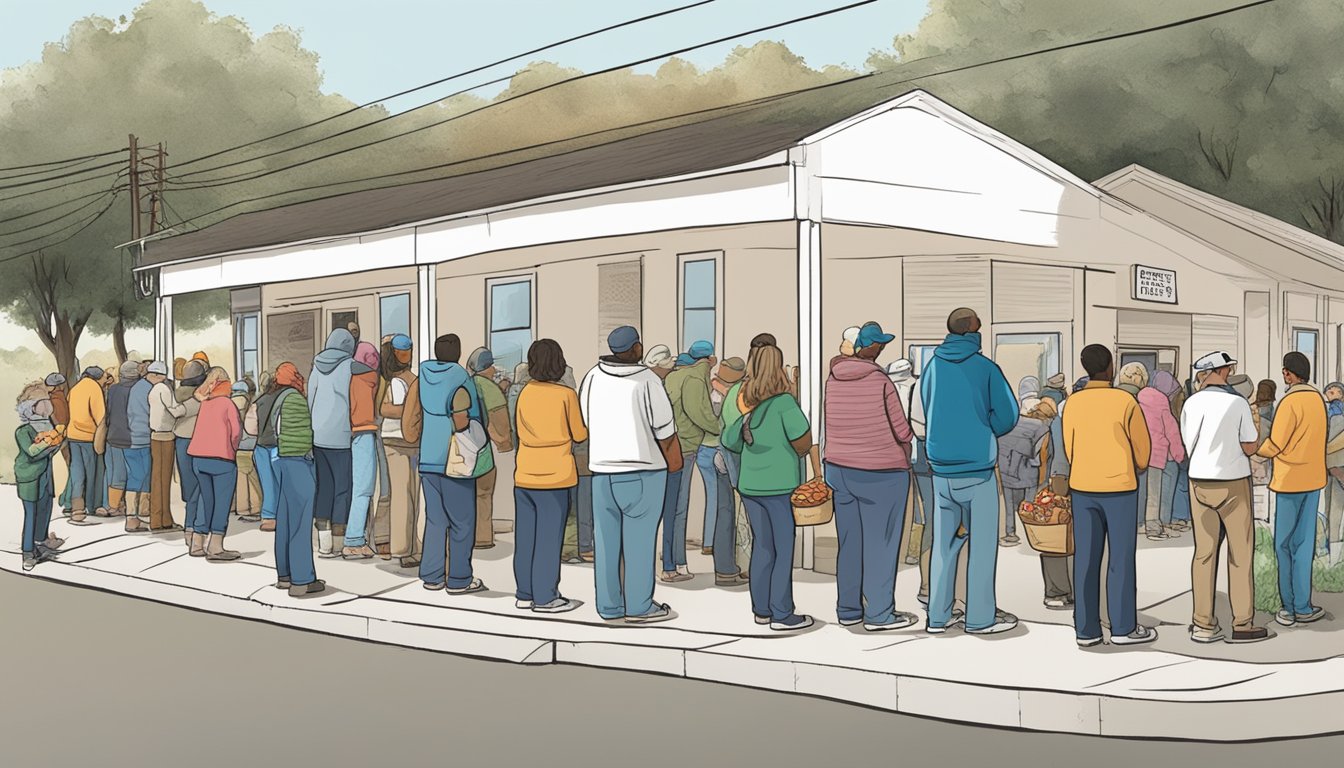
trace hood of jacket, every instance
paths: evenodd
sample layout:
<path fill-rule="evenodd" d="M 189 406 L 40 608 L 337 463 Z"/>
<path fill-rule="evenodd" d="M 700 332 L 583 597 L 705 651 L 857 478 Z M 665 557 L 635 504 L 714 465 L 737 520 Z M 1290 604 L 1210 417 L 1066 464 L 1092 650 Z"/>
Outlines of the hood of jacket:
<path fill-rule="evenodd" d="M 465 385 L 469 379 L 469 375 L 465 368 L 457 363 L 432 360 L 421 364 L 419 382 L 423 407 L 427 413 L 437 416 L 447 416 L 451 407 L 451 397 L 457 389 Z"/>
<path fill-rule="evenodd" d="M 982 338 L 979 332 L 960 334 L 949 334 L 943 343 L 939 345 L 934 354 L 939 358 L 954 363 L 961 363 L 978 354 L 982 347 Z"/>
<path fill-rule="evenodd" d="M 314 359 L 314 367 L 323 374 L 330 374 L 343 362 L 352 358 L 356 347 L 356 343 L 351 333 L 344 329 L 336 329 L 329 335 L 325 347 Z"/>
<path fill-rule="evenodd" d="M 598 367 L 604 374 L 617 377 L 626 377 L 636 375 L 645 370 L 650 370 L 641 363 L 623 363 L 609 356 L 600 359 Z"/>
<path fill-rule="evenodd" d="M 856 381 L 871 376 L 885 378 L 889 375 L 879 366 L 875 362 L 855 357 L 838 358 L 831 370 L 832 376 L 839 381 Z"/>

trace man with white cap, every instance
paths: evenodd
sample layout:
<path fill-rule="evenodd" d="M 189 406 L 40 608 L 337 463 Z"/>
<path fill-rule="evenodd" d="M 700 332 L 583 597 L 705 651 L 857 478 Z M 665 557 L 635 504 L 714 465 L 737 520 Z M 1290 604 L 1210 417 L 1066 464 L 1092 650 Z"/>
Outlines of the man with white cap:
<path fill-rule="evenodd" d="M 174 431 L 177 419 L 186 415 L 187 407 L 178 403 L 167 381 L 168 368 L 163 361 L 154 361 L 148 366 L 145 378 L 151 386 L 148 394 L 150 430 L 150 481 L 149 527 L 152 532 L 167 532 L 183 529 L 176 525 L 171 513 L 171 501 L 173 468 L 176 455 L 176 438 Z"/>
<path fill-rule="evenodd" d="M 1237 363 L 1227 352 L 1218 351 L 1201 357 L 1194 365 L 1195 373 L 1205 375 L 1203 388 L 1187 400 L 1181 413 L 1181 436 L 1189 452 L 1191 500 L 1195 546 L 1192 570 L 1193 614 L 1190 635 L 1196 643 L 1213 643 L 1225 639 L 1215 612 L 1218 554 L 1222 539 L 1226 538 L 1228 549 L 1228 591 L 1234 627 L 1228 642 L 1243 643 L 1268 639 L 1267 629 L 1253 625 L 1255 611 L 1253 570 L 1254 536 L 1250 456 L 1257 452 L 1258 434 L 1248 400 L 1228 385 Z"/>

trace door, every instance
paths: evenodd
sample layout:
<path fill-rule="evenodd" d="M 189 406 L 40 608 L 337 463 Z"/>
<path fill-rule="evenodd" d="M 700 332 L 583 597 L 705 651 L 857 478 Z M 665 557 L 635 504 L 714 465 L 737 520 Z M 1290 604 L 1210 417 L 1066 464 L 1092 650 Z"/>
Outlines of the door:
<path fill-rule="evenodd" d="M 344 329 L 350 331 L 355 338 L 356 342 L 360 340 L 359 313 L 357 309 L 337 309 L 330 312 L 330 320 L 328 332 L 338 329 Z"/>

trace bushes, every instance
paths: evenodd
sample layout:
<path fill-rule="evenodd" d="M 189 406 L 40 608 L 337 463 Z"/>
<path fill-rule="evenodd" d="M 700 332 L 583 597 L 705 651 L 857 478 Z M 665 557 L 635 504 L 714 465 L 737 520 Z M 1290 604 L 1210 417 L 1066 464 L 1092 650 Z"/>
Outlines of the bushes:
<path fill-rule="evenodd" d="M 1255 606 L 1257 610 L 1275 614 L 1281 607 L 1278 591 L 1278 572 L 1273 533 L 1269 526 L 1257 524 L 1255 530 L 1255 539 L 1253 563 L 1254 572 Z M 1335 593 L 1344 592 L 1344 560 L 1330 567 L 1325 560 L 1318 558 L 1313 561 L 1313 587 L 1315 591 Z"/>

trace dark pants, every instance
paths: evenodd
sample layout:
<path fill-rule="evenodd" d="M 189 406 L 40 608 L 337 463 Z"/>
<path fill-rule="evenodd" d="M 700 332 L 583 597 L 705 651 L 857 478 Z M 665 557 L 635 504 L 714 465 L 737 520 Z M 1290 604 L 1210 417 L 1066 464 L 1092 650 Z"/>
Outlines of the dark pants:
<path fill-rule="evenodd" d="M 152 440 L 150 449 L 151 455 L 150 524 L 151 529 L 160 530 L 172 528 L 175 523 L 171 513 L 170 494 L 171 496 L 172 470 L 175 454 L 175 439 L 171 438 L 167 440 Z"/>
<path fill-rule="evenodd" d="M 331 449 L 314 446 L 313 450 L 316 468 L 316 483 L 314 515 L 316 519 L 344 526 L 348 521 L 352 493 L 353 477 L 352 453 L 350 449 Z"/>
<path fill-rule="evenodd" d="M 577 484 L 574 488 L 569 489 L 569 501 L 572 514 L 576 516 L 577 536 L 577 545 L 580 553 L 592 554 L 594 550 L 594 529 L 592 476 L 580 476 Z"/>
<path fill-rule="evenodd" d="M 24 518 L 22 536 L 22 551 L 25 557 L 35 555 L 36 543 L 46 541 L 52 509 L 53 499 L 52 483 L 49 469 L 48 474 L 41 482 L 38 499 L 34 501 L 23 500 Z"/>
<path fill-rule="evenodd" d="M 1040 558 L 1044 587 L 1044 599 L 1060 598 L 1073 602 L 1074 596 L 1071 578 L 1071 571 L 1072 565 L 1068 556 L 1059 556 L 1042 554 Z"/>
<path fill-rule="evenodd" d="M 424 583 L 433 585 L 446 583 L 449 589 L 461 589 L 469 587 L 473 581 L 472 554 L 475 542 L 476 510 L 476 482 L 474 478 L 456 478 L 432 473 L 420 472 L 426 515 L 423 549 L 419 574 Z"/>
<path fill-rule="evenodd" d="M 180 486 L 180 493 L 186 509 L 184 520 L 184 527 L 189 530 L 197 531 L 198 517 L 200 507 L 200 491 L 193 464 L 193 458 L 187 452 L 190 443 L 190 439 L 176 439 L 175 448 Z"/>
<path fill-rule="evenodd" d="M 305 457 L 278 457 L 271 465 L 278 490 L 278 498 L 272 502 L 276 511 L 275 560 L 278 579 L 296 585 L 309 584 L 316 579 L 312 547 L 312 538 L 315 473 L 313 461 Z"/>
<path fill-rule="evenodd" d="M 1103 553 L 1108 551 L 1107 589 L 1107 605 L 1112 636 L 1126 636 L 1135 631 L 1137 623 L 1136 602 L 1136 531 L 1138 520 L 1138 491 L 1115 493 L 1087 493 L 1074 490 L 1071 494 L 1075 531 L 1074 579 L 1075 595 L 1075 625 L 1077 638 L 1085 640 L 1100 638 L 1102 634 L 1100 619 L 1100 582 Z"/>
<path fill-rule="evenodd" d="M 71 452 L 71 460 L 69 474 L 69 486 L 71 490 L 73 509 L 77 511 L 86 510 L 91 513 L 98 507 L 101 496 L 97 490 L 98 472 L 97 467 L 99 458 L 94 450 L 93 442 L 72 441 L 68 442 Z"/>
<path fill-rule="evenodd" d="M 716 502 L 716 513 L 714 517 L 713 559 L 715 572 L 725 576 L 732 576 L 741 572 L 736 562 L 737 532 L 733 490 L 727 472 L 716 472 L 715 476 L 717 485 Z"/>
<path fill-rule="evenodd" d="M 687 464 L 681 471 L 667 473 L 665 493 L 662 506 L 662 565 L 665 572 L 675 571 L 678 565 L 686 565 L 685 513 L 679 514 L 678 506 L 683 477 L 691 469 Z"/>
<path fill-rule="evenodd" d="M 742 496 L 753 534 L 753 542 L 750 566 L 750 590 L 753 612 L 758 617 L 770 617 L 773 622 L 787 621 L 793 614 L 792 563 L 795 539 L 795 524 L 789 495 L 759 497 Z"/>
<path fill-rule="evenodd" d="M 895 622 L 894 590 L 904 528 L 904 518 L 910 483 L 910 473 L 906 471 L 868 471 L 837 466 L 829 463 L 825 467 L 827 483 L 834 489 L 835 520 L 838 538 L 838 552 L 836 568 L 838 619 L 845 622 L 862 620 L 869 625 L 883 625 Z"/>
<path fill-rule="evenodd" d="M 215 458 L 193 457 L 193 464 L 200 489 L 200 510 L 194 532 L 200 534 L 210 533 L 223 536 L 227 531 L 229 513 L 236 487 L 237 477 L 237 466 L 235 462 Z"/>
<path fill-rule="evenodd" d="M 515 550 L 513 562 L 517 599 L 543 606 L 559 599 L 560 563 L 570 489 L 542 490 L 515 488 Z"/>

